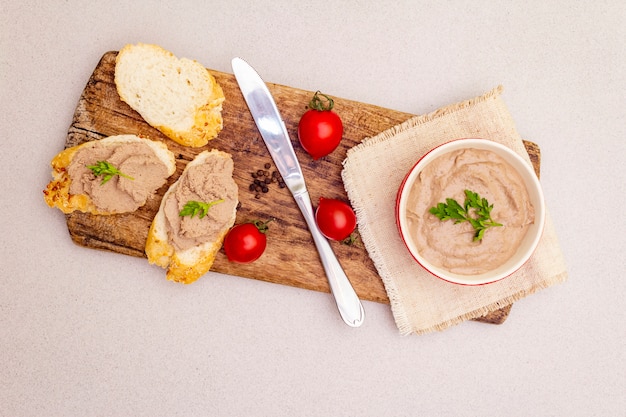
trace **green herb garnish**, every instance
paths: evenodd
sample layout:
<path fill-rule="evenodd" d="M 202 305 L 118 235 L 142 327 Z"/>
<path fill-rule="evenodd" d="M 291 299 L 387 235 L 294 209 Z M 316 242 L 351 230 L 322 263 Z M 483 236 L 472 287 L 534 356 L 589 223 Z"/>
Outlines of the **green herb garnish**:
<path fill-rule="evenodd" d="M 467 221 L 471 224 L 476 231 L 473 241 L 479 241 L 483 239 L 485 231 L 490 227 L 502 226 L 502 224 L 493 221 L 490 214 L 493 208 L 493 204 L 490 205 L 486 199 L 481 197 L 476 193 L 469 190 L 464 190 L 466 198 L 463 207 L 456 200 L 449 198 L 446 199 L 446 203 L 438 203 L 436 207 L 429 208 L 429 212 L 443 221 L 450 220 L 454 220 L 455 224 Z M 472 208 L 475 216 L 469 215 Z"/>
<path fill-rule="evenodd" d="M 192 218 L 197 214 L 201 219 L 206 216 L 210 208 L 215 205 L 224 202 L 224 199 L 220 199 L 215 201 L 207 203 L 203 202 L 195 201 L 189 201 L 184 205 L 183 209 L 179 212 L 179 216 L 191 216 Z"/>
<path fill-rule="evenodd" d="M 111 179 L 115 175 L 117 175 L 133 180 L 135 179 L 125 174 L 120 171 L 113 165 L 106 161 L 99 161 L 94 165 L 90 165 L 86 167 L 91 170 L 95 176 L 104 176 L 100 184 L 103 185 Z"/>

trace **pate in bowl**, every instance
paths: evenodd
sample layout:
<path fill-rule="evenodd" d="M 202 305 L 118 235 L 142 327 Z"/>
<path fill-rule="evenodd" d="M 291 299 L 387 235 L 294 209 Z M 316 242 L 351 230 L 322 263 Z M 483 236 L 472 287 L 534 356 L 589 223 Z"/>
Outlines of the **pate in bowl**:
<path fill-rule="evenodd" d="M 457 139 L 434 148 L 418 160 L 405 177 L 399 189 L 396 204 L 396 221 L 400 235 L 411 256 L 430 273 L 449 282 L 465 285 L 481 285 L 498 281 L 514 273 L 531 257 L 541 238 L 546 216 L 543 194 L 537 177 L 529 163 L 508 147 L 487 139 Z"/>

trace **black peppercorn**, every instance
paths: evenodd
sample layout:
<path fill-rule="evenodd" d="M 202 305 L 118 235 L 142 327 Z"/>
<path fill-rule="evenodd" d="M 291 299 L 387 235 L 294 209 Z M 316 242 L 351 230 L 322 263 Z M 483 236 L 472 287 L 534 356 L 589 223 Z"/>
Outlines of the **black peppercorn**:
<path fill-rule="evenodd" d="M 285 184 L 279 173 L 275 170 L 269 171 L 273 164 L 269 163 L 263 163 L 263 169 L 259 169 L 254 172 L 251 172 L 251 176 L 253 180 L 249 187 L 250 192 L 255 193 L 255 199 L 261 199 L 261 193 L 269 193 L 269 184 L 278 183 L 280 188 L 285 188 Z"/>

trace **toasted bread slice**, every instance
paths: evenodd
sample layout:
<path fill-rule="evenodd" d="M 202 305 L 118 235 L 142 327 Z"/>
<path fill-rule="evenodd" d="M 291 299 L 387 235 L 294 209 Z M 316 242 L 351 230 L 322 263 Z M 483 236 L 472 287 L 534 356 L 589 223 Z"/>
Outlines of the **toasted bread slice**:
<path fill-rule="evenodd" d="M 130 212 L 145 204 L 148 197 L 156 192 L 175 171 L 176 167 L 174 155 L 164 143 L 138 137 L 134 135 L 117 135 L 94 141 L 86 142 L 80 145 L 65 149 L 54 157 L 51 162 L 53 179 L 44 191 L 44 198 L 49 207 L 56 207 L 66 214 L 77 210 L 94 214 L 105 215 Z M 121 171 L 127 170 L 126 175 L 137 177 L 130 180 L 114 176 L 105 184 L 101 185 L 103 178 L 96 176 L 86 167 L 96 163 L 100 159 L 109 159 L 119 161 Z M 156 166 L 160 176 L 145 175 L 146 162 L 149 158 L 151 166 Z M 113 202 L 106 204 L 98 202 L 107 193 L 113 197 Z M 120 160 L 120 155 L 125 147 L 133 154 Z M 76 192 L 77 183 L 82 183 L 81 192 Z M 144 160 L 138 161 L 138 154 L 146 155 Z M 112 155 L 117 152 L 117 156 Z"/>
<path fill-rule="evenodd" d="M 177 181 L 172 184 L 162 199 L 160 207 L 150 227 L 145 249 L 149 262 L 167 269 L 166 276 L 168 280 L 189 284 L 210 270 L 226 235 L 235 222 L 238 199 L 238 189 L 233 177 L 233 162 L 230 154 L 215 149 L 210 151 L 204 151 L 197 155 L 187 166 Z M 189 201 L 198 201 L 206 203 L 214 202 L 222 200 L 210 208 L 204 217 L 180 216 L 180 212 Z"/>
<path fill-rule="evenodd" d="M 173 140 L 185 146 L 196 147 L 204 146 L 222 130 L 223 122 L 221 113 L 224 96 L 222 89 L 206 68 L 196 61 L 184 58 L 179 59 L 170 52 L 156 45 L 138 43 L 126 45 L 120 50 L 116 59 L 115 82 L 120 98 L 141 115 L 146 122 L 160 131 Z"/>

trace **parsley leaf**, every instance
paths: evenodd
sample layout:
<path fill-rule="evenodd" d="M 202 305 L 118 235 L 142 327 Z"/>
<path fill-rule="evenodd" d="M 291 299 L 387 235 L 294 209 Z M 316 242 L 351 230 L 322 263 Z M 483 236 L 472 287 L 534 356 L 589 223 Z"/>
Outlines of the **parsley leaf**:
<path fill-rule="evenodd" d="M 117 175 L 133 180 L 135 179 L 123 173 L 110 163 L 106 161 L 97 161 L 96 165 L 88 165 L 87 168 L 91 170 L 96 177 L 101 176 L 103 177 L 100 185 L 103 185 L 111 179 L 115 175 Z"/>
<path fill-rule="evenodd" d="M 183 217 L 186 216 L 191 216 L 192 218 L 196 215 L 198 215 L 200 219 L 204 218 L 207 214 L 210 208 L 215 205 L 224 202 L 224 199 L 221 199 L 208 203 L 190 200 L 184 205 L 183 209 L 179 212 L 179 216 Z"/>
<path fill-rule="evenodd" d="M 477 193 L 469 190 L 465 190 L 465 200 L 463 206 L 455 200 L 451 198 L 447 198 L 445 203 L 438 203 L 437 206 L 429 208 L 429 212 L 437 217 L 442 221 L 453 220 L 455 224 L 468 221 L 476 231 L 473 241 L 481 241 L 484 237 L 485 232 L 488 228 L 502 226 L 502 224 L 495 222 L 491 217 L 491 212 L 493 208 L 493 204 L 490 205 L 487 199 L 483 198 Z M 473 216 L 469 213 L 473 210 Z"/>

